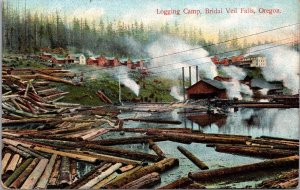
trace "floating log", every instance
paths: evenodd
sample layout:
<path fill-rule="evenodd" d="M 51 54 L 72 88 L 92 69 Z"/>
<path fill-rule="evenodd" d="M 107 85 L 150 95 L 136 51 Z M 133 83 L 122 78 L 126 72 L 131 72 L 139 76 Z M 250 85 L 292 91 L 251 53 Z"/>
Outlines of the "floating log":
<path fill-rule="evenodd" d="M 142 136 L 140 137 L 128 137 L 124 138 L 108 139 L 104 139 L 92 141 L 91 143 L 95 144 L 104 145 L 114 145 L 131 144 L 148 143 L 149 139 L 150 139 L 155 142 L 159 141 L 163 141 L 167 139 L 165 137 L 157 136 Z"/>
<path fill-rule="evenodd" d="M 298 151 L 286 150 L 279 149 L 265 148 L 256 147 L 242 146 L 234 146 L 220 145 L 216 145 L 216 149 L 214 149 L 218 152 L 232 153 L 235 154 L 252 156 L 266 158 L 275 158 L 286 157 L 296 155 L 300 154 L 299 153 Z"/>
<path fill-rule="evenodd" d="M 299 143 L 299 139 L 293 139 L 278 137 L 265 136 L 261 136 L 260 138 L 268 140 L 269 139 L 274 140 L 278 140 L 289 141 L 294 142 L 298 144 Z"/>
<path fill-rule="evenodd" d="M 113 173 L 123 165 L 121 163 L 117 163 L 113 165 L 105 171 L 100 174 L 100 175 L 95 178 L 91 180 L 87 183 L 79 188 L 80 189 L 87 189 L 92 187 Z"/>
<path fill-rule="evenodd" d="M 51 158 L 47 166 L 46 167 L 46 168 L 38 182 L 36 186 L 36 188 L 41 189 L 46 189 L 48 181 L 52 172 L 57 156 L 56 154 L 52 154 Z"/>
<path fill-rule="evenodd" d="M 127 184 L 121 187 L 121 189 L 142 189 L 149 188 L 159 183 L 160 183 L 161 179 L 159 174 L 157 172 L 153 172 L 153 173 L 148 174 L 142 177 Z"/>
<path fill-rule="evenodd" d="M 126 157 L 126 158 L 142 160 L 156 161 L 160 160 L 160 158 L 159 156 L 141 152 L 135 151 L 131 151 L 122 149 L 115 147 L 104 146 L 100 145 L 92 144 L 81 144 L 81 146 L 89 149 L 98 150 L 102 152 L 116 156 Z"/>
<path fill-rule="evenodd" d="M 60 160 L 59 156 L 57 156 L 53 169 L 51 173 L 48 181 L 47 188 L 56 188 L 58 187 L 57 184 L 58 179 L 60 170 L 61 162 L 61 158 Z"/>
<path fill-rule="evenodd" d="M 142 122 L 153 123 L 168 124 L 179 125 L 183 123 L 181 121 L 167 120 L 150 119 L 141 118 L 126 118 L 122 120 L 127 121 L 135 121 Z"/>
<path fill-rule="evenodd" d="M 107 164 L 106 162 L 102 162 L 101 164 L 97 166 L 93 169 L 80 178 L 76 181 L 74 182 L 70 185 L 64 188 L 67 189 L 75 189 L 77 185 L 78 186 L 81 186 L 88 182 L 91 179 L 95 177 L 90 177 L 96 174 L 99 169 L 102 169 L 105 164 Z"/>
<path fill-rule="evenodd" d="M 128 166 L 124 166 L 118 169 L 117 172 L 118 173 L 123 173 L 128 171 L 136 167 L 133 165 L 126 165 Z"/>
<path fill-rule="evenodd" d="M 111 129 L 111 131 L 122 131 L 126 132 L 143 133 L 155 133 L 155 132 L 159 133 L 163 132 L 174 133 L 192 133 L 192 130 L 188 128 L 121 128 L 123 129 L 113 128 L 115 129 Z"/>
<path fill-rule="evenodd" d="M 71 159 L 70 162 L 70 166 L 71 178 L 72 182 L 76 179 L 77 175 L 77 161 L 73 159 Z"/>
<path fill-rule="evenodd" d="M 3 158 L 2 161 L 2 171 L 1 169 L 2 173 L 3 174 L 8 164 L 11 157 L 11 153 L 6 153 Z"/>
<path fill-rule="evenodd" d="M 159 157 L 164 158 L 165 157 L 165 153 L 161 150 L 159 146 L 154 143 L 153 140 L 149 139 L 151 140 L 148 140 L 149 145 L 149 149 L 150 147 Z"/>
<path fill-rule="evenodd" d="M 186 187 L 192 183 L 193 183 L 193 181 L 187 177 L 183 177 L 181 178 L 180 178 L 166 185 L 160 187 L 157 189 L 182 189 Z"/>
<path fill-rule="evenodd" d="M 32 172 L 35 168 L 39 162 L 41 160 L 37 158 L 35 158 L 30 164 L 21 174 L 9 187 L 11 188 L 15 188 L 16 189 L 20 188 L 23 183 Z"/>
<path fill-rule="evenodd" d="M 288 183 L 292 180 L 296 178 L 298 178 L 299 172 L 298 168 L 293 170 L 289 171 L 282 174 L 276 177 L 271 179 L 265 180 L 256 186 L 255 188 L 262 189 L 280 188 L 289 188 L 296 187 L 294 183 Z M 283 185 L 281 184 L 286 182 L 288 182 L 287 184 L 283 184 Z"/>
<path fill-rule="evenodd" d="M 194 182 L 192 183 L 185 188 L 189 189 L 206 189 L 206 187 L 204 185 Z"/>
<path fill-rule="evenodd" d="M 228 168 L 224 168 L 206 171 L 192 172 L 188 174 L 191 179 L 198 181 L 210 180 L 212 179 L 226 177 L 234 176 L 246 173 L 264 171 L 275 169 L 286 168 L 291 168 L 298 167 L 299 157 L 300 156 L 291 156 L 289 157 L 281 158 L 269 160 L 262 162 L 257 163 L 238 166 Z"/>
<path fill-rule="evenodd" d="M 110 130 L 104 129 L 98 129 L 96 130 L 91 132 L 87 134 L 80 137 L 78 138 L 81 140 L 90 140 L 99 136 L 108 132 Z"/>
<path fill-rule="evenodd" d="M 14 173 L 10 175 L 6 181 L 4 183 L 5 186 L 8 187 L 21 175 L 28 166 L 32 163 L 33 159 L 34 158 L 29 158 L 21 164 L 14 172 Z"/>
<path fill-rule="evenodd" d="M 298 187 L 299 178 L 298 177 L 293 179 L 292 179 L 285 182 L 279 183 L 279 184 L 275 186 L 275 188 L 288 189 L 294 188 Z"/>
<path fill-rule="evenodd" d="M 70 159 L 68 157 L 62 156 L 62 158 L 60 170 L 60 174 L 58 179 L 58 183 L 59 187 L 66 187 L 66 186 L 71 184 L 72 183 L 70 169 Z"/>
<path fill-rule="evenodd" d="M 48 159 L 41 159 L 36 167 L 29 176 L 21 187 L 21 189 L 33 189 L 41 176 L 43 173 L 49 161 Z"/>
<path fill-rule="evenodd" d="M 113 189 L 119 188 L 137 179 L 138 179 L 142 176 L 155 172 L 161 173 L 178 165 L 179 164 L 179 160 L 174 158 L 166 158 L 154 164 L 142 168 L 134 172 L 107 185 L 106 188 Z"/>
<path fill-rule="evenodd" d="M 210 168 L 204 163 L 204 162 L 199 159 L 189 151 L 183 147 L 182 146 L 178 146 L 177 149 L 183 154 L 198 167 L 202 170 L 206 170 Z"/>
<path fill-rule="evenodd" d="M 20 160 L 20 156 L 19 154 L 15 154 L 10 161 L 10 162 L 7 166 L 5 170 L 5 174 L 9 174 L 9 175 L 13 173 L 15 170 L 18 163 L 19 158 Z"/>
<path fill-rule="evenodd" d="M 118 174 L 115 172 L 109 176 L 98 183 L 91 188 L 92 189 L 99 189 L 109 183 L 113 180 L 116 179 L 116 178 Z"/>
<path fill-rule="evenodd" d="M 48 153 L 52 154 L 56 154 L 62 156 L 64 156 L 75 159 L 88 162 L 93 163 L 99 162 L 97 158 L 86 155 L 72 153 L 60 151 L 50 149 L 36 146 L 35 145 L 34 150 L 35 150 Z"/>

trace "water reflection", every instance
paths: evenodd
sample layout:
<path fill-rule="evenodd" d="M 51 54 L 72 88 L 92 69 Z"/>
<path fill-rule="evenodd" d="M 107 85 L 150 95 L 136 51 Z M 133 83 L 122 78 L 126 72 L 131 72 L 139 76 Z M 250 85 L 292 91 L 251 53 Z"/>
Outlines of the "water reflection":
<path fill-rule="evenodd" d="M 262 135 L 269 136 L 289 138 L 293 138 L 295 139 L 299 138 L 299 113 L 297 108 L 290 109 L 241 109 L 236 112 L 231 113 L 227 115 L 225 121 L 223 117 L 211 115 L 211 116 L 206 114 L 190 116 L 187 116 L 187 118 L 194 122 L 202 128 L 203 132 L 208 133 L 236 134 L 245 135 L 249 135 L 253 137 L 262 136 Z"/>

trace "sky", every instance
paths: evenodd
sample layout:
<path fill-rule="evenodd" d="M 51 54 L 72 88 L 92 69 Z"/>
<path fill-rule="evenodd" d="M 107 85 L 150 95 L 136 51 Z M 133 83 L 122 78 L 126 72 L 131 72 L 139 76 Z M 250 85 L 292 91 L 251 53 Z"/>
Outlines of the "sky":
<path fill-rule="evenodd" d="M 205 35 L 216 37 L 219 30 L 228 29 L 235 29 L 245 34 L 253 33 L 300 22 L 299 17 L 300 4 L 298 0 L 245 0 L 156 0 L 78 0 L 26 0 L 27 8 L 34 11 L 51 14 L 57 11 L 67 16 L 70 21 L 74 17 L 85 18 L 92 22 L 93 21 L 97 22 L 102 18 L 112 21 L 120 20 L 128 23 L 136 21 L 142 22 L 146 25 L 159 26 L 167 22 L 171 24 L 176 21 L 180 26 L 191 27 L 200 27 Z M 223 9 L 223 14 L 212 14 L 190 15 L 183 14 L 179 15 L 165 15 L 157 14 L 157 10 L 163 10 L 178 9 L 182 11 L 184 8 L 203 11 L 207 8 L 212 9 Z M 226 8 L 238 8 L 238 12 L 242 8 L 251 8 L 255 10 L 256 14 L 226 14 Z M 297 31 L 297 26 L 274 32 L 269 35 L 274 37 L 284 35 L 288 33 L 295 33 Z M 263 14 L 258 13 L 259 8 L 270 9 L 280 9 L 281 14 Z M 25 0 L 9 0 L 10 5 L 17 7 L 18 3 L 20 9 L 24 8 Z"/>

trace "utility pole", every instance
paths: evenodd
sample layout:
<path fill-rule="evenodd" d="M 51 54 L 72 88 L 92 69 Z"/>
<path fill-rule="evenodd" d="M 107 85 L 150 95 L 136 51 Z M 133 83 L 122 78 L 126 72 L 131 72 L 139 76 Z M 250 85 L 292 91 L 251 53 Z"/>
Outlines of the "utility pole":
<path fill-rule="evenodd" d="M 196 66 L 196 82 L 200 81 L 199 80 L 199 75 L 198 66 Z"/>
<path fill-rule="evenodd" d="M 183 87 L 182 85 L 183 89 L 183 94 L 184 100 L 186 100 L 185 95 L 185 80 L 184 71 L 184 67 L 182 67 L 182 83 Z"/>
<path fill-rule="evenodd" d="M 191 66 L 189 66 L 189 88 L 192 84 L 191 77 Z"/>

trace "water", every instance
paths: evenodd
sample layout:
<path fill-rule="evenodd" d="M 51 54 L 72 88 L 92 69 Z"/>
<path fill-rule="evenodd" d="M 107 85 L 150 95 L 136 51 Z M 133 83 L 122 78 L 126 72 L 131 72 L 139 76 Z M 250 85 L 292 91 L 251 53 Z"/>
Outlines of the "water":
<path fill-rule="evenodd" d="M 170 112 L 157 113 L 137 112 L 126 112 L 119 115 L 119 118 L 158 118 L 172 120 L 180 120 L 182 123 L 178 125 L 158 124 L 141 122 L 129 121 L 124 123 L 124 128 L 135 128 L 139 127 L 144 128 L 189 128 L 206 133 L 235 134 L 244 135 L 249 135 L 253 137 L 257 137 L 263 135 L 268 136 L 299 139 L 298 127 L 299 123 L 298 109 L 241 109 L 236 112 L 232 112 L 227 115 L 212 117 L 204 113 L 184 114 L 179 114 L 176 112 L 184 110 L 176 109 Z M 198 168 L 182 154 L 178 151 L 177 146 L 182 146 L 193 153 L 197 157 L 208 165 L 210 169 L 215 169 L 224 167 L 228 167 L 259 162 L 266 159 L 217 152 L 212 148 L 200 143 L 185 144 L 168 141 L 163 141 L 156 144 L 166 153 L 167 157 L 179 158 L 179 166 L 171 170 L 161 174 L 161 183 L 157 187 L 165 185 L 181 177 L 186 177 L 190 171 L 198 171 Z M 238 180 L 229 184 L 222 182 L 215 184 L 209 184 L 206 186 L 212 188 L 227 187 L 242 188 L 246 186 L 254 186 L 270 176 L 261 178 L 254 177 L 252 181 Z M 123 148 L 128 150 L 146 152 L 146 153 L 155 154 L 148 146 L 148 144 L 133 144 L 129 145 L 119 145 L 115 147 Z M 144 134 L 132 133 L 109 132 L 97 138 L 98 139 L 126 137 L 143 135 Z"/>

